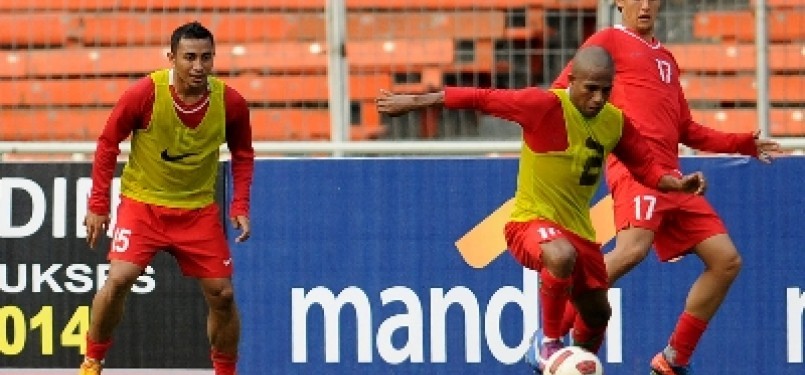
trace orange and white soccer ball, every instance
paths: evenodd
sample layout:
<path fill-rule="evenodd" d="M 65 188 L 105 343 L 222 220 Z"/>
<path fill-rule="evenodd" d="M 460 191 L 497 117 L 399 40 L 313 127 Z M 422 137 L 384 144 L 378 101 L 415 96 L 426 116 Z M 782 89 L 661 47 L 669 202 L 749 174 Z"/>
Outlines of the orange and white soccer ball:
<path fill-rule="evenodd" d="M 546 363 L 545 369 L 543 375 L 603 375 L 603 369 L 602 363 L 596 355 L 588 351 L 577 346 L 568 346 L 552 354 Z"/>

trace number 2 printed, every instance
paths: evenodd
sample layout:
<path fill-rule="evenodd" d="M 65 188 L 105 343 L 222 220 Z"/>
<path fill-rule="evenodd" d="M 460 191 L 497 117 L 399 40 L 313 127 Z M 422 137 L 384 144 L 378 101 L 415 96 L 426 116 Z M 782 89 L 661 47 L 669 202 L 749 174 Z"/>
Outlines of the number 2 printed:
<path fill-rule="evenodd" d="M 657 200 L 656 196 L 648 195 L 641 196 L 636 196 L 634 199 L 635 215 L 635 219 L 639 221 L 644 220 L 650 220 L 653 216 Z"/>

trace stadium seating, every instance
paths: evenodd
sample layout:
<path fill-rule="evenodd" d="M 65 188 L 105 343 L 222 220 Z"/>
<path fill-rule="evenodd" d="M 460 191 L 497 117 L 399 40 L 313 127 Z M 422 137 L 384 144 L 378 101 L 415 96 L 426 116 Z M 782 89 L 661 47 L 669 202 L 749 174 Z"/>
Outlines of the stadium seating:
<path fill-rule="evenodd" d="M 736 75 L 711 76 L 703 75 L 683 75 L 680 80 L 685 91 L 686 97 L 689 101 L 703 101 L 729 103 L 742 102 L 757 102 L 756 77 L 749 75 Z M 805 101 L 805 77 L 798 75 L 780 75 L 770 77 L 769 84 L 769 100 L 775 103 L 801 103 Z"/>
<path fill-rule="evenodd" d="M 738 11 L 709 11 L 696 13 L 693 25 L 693 33 L 697 38 L 716 41 L 735 40 L 742 42 L 753 42 L 756 37 L 755 27 L 747 27 L 755 23 L 753 12 L 749 10 L 740 10 Z M 767 30 L 769 41 L 776 42 L 805 41 L 805 8 L 800 9 L 778 9 L 769 13 L 767 19 Z"/>
<path fill-rule="evenodd" d="M 178 24 L 197 19 L 209 27 L 216 36 L 217 48 L 215 72 L 243 94 L 252 105 L 255 140 L 322 139 L 329 137 L 328 88 L 325 0 L 27 0 L 0 2 L 0 104 L 4 109 L 0 124 L 0 140 L 45 139 L 70 140 L 95 139 L 111 107 L 132 81 L 151 71 L 170 65 L 166 57 L 169 34 Z M 589 35 L 595 24 L 580 23 L 561 29 L 565 23 L 584 12 L 594 14 L 598 0 L 344 0 L 348 9 L 346 24 L 348 41 L 343 50 L 348 62 L 353 138 L 366 139 L 381 137 L 387 133 L 372 101 L 381 88 L 419 94 L 450 84 L 508 85 L 511 76 L 528 70 L 540 75 L 543 83 L 551 81 L 550 72 L 558 64 L 544 48 L 550 46 L 549 38 L 567 39 L 563 32 L 571 30 Z M 668 45 L 683 70 L 682 83 L 695 114 L 717 127 L 730 125 L 721 118 L 738 118 L 746 124 L 755 124 L 754 109 L 731 108 L 753 106 L 758 97 L 753 83 L 756 62 L 752 8 L 696 11 L 692 25 L 692 40 Z M 791 135 L 805 133 L 799 110 L 775 108 L 801 106 L 805 99 L 805 0 L 769 0 L 769 30 L 770 96 L 775 122 L 772 130 Z M 440 119 L 434 116 L 421 136 L 434 137 Z"/>
<path fill-rule="evenodd" d="M 755 45 L 751 44 L 730 44 L 694 43 L 690 44 L 676 44 L 667 46 L 675 56 L 678 63 L 683 71 L 692 72 L 754 72 L 756 65 Z M 773 73 L 790 72 L 794 73 L 802 71 L 805 66 L 805 42 L 799 43 L 771 44 L 768 53 L 769 68 Z"/>
<path fill-rule="evenodd" d="M 698 110 L 691 111 L 693 119 L 702 124 L 716 129 L 728 132 L 751 132 L 758 129 L 757 112 L 754 108 L 736 109 Z M 772 109 L 770 112 L 770 134 L 777 136 L 805 136 L 805 109 Z"/>

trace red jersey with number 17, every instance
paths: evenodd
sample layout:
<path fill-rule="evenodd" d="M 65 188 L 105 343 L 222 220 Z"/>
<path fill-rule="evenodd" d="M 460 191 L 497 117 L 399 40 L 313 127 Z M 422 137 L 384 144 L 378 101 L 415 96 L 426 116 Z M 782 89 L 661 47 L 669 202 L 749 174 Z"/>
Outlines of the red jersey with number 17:
<path fill-rule="evenodd" d="M 756 149 L 752 134 L 723 133 L 699 124 L 692 120 L 690 110 L 679 80 L 680 70 L 671 52 L 655 39 L 648 42 L 621 25 L 601 30 L 585 41 L 583 47 L 593 45 L 603 47 L 613 56 L 616 70 L 615 81 L 610 101 L 630 117 L 654 153 L 656 161 L 661 167 L 679 170 L 679 143 L 688 145 L 696 149 L 717 152 L 738 152 L 749 155 L 756 155 Z M 612 181 L 629 172 L 615 156 L 611 155 L 608 161 L 607 178 Z M 569 64 L 555 81 L 553 87 L 567 87 L 571 65 Z"/>

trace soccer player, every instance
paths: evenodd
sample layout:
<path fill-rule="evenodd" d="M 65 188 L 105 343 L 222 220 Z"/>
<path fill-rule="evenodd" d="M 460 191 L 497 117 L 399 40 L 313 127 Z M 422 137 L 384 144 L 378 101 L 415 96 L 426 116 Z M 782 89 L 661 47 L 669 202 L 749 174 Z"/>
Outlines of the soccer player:
<path fill-rule="evenodd" d="M 604 256 L 611 285 L 644 259 L 653 243 L 660 261 L 669 261 L 694 252 L 704 264 L 704 270 L 690 290 L 684 309 L 671 336 L 667 347 L 653 358 L 650 366 L 653 373 L 659 375 L 685 375 L 689 373 L 689 360 L 700 338 L 725 297 L 741 266 L 741 259 L 720 218 L 703 196 L 694 197 L 662 192 L 642 185 L 626 168 L 621 155 L 612 155 L 607 162 L 607 181 L 614 200 L 615 224 L 618 230 L 615 249 Z M 679 170 L 678 144 L 682 143 L 695 149 L 721 153 L 738 153 L 757 157 L 764 162 L 771 162 L 770 153 L 780 150 L 778 143 L 758 138 L 759 133 L 738 134 L 719 132 L 693 121 L 679 81 L 680 70 L 673 56 L 654 36 L 654 25 L 661 5 L 659 0 L 617 0 L 616 4 L 623 14 L 623 25 L 601 30 L 589 38 L 582 47 L 599 46 L 607 50 L 614 59 L 616 71 L 611 101 L 632 119 L 661 167 Z M 566 87 L 572 84 L 573 61 L 555 81 L 554 87 Z M 569 306 L 562 334 L 566 334 L 573 319 L 573 307 Z"/>
<path fill-rule="evenodd" d="M 558 337 L 565 305 L 570 298 L 579 308 L 581 319 L 576 322 L 574 334 L 577 343 L 593 352 L 598 352 L 612 310 L 606 297 L 607 277 L 600 245 L 596 243 L 589 212 L 592 198 L 600 182 L 604 158 L 611 152 L 619 155 L 642 182 L 663 191 L 679 191 L 702 194 L 706 185 L 703 176 L 699 173 L 682 176 L 671 168 L 660 168 L 627 117 L 607 101 L 613 86 L 614 68 L 611 56 L 601 47 L 582 48 L 575 56 L 568 89 L 544 90 L 537 88 L 507 90 L 449 87 L 440 92 L 420 95 L 403 95 L 382 91 L 377 100 L 378 112 L 395 115 L 431 106 L 442 105 L 448 108 L 475 109 L 519 124 L 524 131 L 515 198 L 515 208 L 505 228 L 505 233 L 510 252 L 522 265 L 539 272 L 543 330 L 545 338 Z M 546 360 L 563 345 L 559 340 L 542 340 L 534 336 L 534 344 L 526 355 L 527 362 L 541 374 Z"/>
<path fill-rule="evenodd" d="M 198 279 L 209 310 L 206 327 L 211 347 L 211 358 L 216 375 L 235 375 L 240 328 L 231 279 L 233 271 L 232 259 L 214 195 L 221 143 L 226 143 L 231 153 L 234 196 L 231 205 L 231 223 L 240 232 L 235 241 L 242 242 L 250 237 L 249 202 L 254 160 L 248 106 L 243 97 L 211 74 L 215 52 L 213 35 L 201 24 L 194 22 L 179 26 L 171 36 L 168 58 L 172 68 L 156 71 L 134 83 L 122 96 L 114 108 L 98 141 L 92 173 L 93 185 L 85 221 L 88 244 L 93 247 L 109 225 L 110 187 L 122 141 L 131 135 L 131 153 L 121 175 L 121 201 L 108 258 L 111 263 L 107 280 L 94 297 L 85 359 L 80 368 L 79 375 L 96 375 L 101 373 L 103 361 L 112 343 L 113 331 L 122 319 L 126 297 L 134 283 L 160 249 L 165 249 L 173 255 L 185 276 Z"/>

